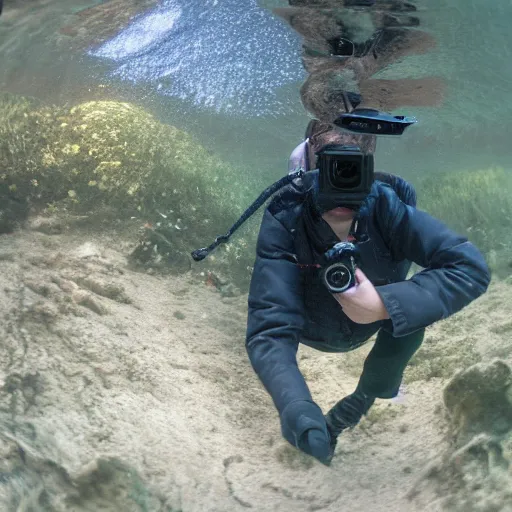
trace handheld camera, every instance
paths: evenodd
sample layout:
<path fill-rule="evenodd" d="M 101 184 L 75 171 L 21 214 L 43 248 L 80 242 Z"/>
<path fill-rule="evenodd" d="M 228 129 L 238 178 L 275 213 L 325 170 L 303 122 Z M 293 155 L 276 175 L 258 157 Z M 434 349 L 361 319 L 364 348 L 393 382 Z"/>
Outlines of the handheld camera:
<path fill-rule="evenodd" d="M 321 280 L 331 293 L 341 293 L 356 285 L 355 271 L 359 257 L 358 247 L 350 242 L 339 242 L 326 252 L 324 256 L 326 261 L 326 265 L 321 267 L 320 272 L 320 276 Z"/>

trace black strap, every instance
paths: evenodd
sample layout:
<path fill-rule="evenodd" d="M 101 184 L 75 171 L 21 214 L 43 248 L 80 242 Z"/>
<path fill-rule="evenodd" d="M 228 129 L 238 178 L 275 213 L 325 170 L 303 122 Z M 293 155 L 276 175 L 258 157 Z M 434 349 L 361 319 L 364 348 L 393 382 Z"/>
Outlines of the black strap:
<path fill-rule="evenodd" d="M 226 243 L 236 230 L 263 205 L 269 197 L 270 197 L 277 191 L 293 181 L 294 180 L 303 176 L 305 171 L 301 169 L 300 170 L 285 176 L 263 191 L 257 199 L 245 211 L 232 227 L 228 231 L 226 234 L 218 236 L 213 243 L 207 247 L 196 250 L 191 253 L 192 257 L 195 261 L 200 261 L 202 260 L 221 243 Z"/>

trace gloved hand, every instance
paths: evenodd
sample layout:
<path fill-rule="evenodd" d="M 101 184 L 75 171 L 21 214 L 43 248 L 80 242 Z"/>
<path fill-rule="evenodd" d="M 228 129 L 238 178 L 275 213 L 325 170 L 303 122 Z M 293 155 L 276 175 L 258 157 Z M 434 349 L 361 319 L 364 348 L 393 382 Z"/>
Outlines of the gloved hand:
<path fill-rule="evenodd" d="M 329 465 L 332 457 L 330 442 L 330 437 L 324 416 L 319 406 L 312 401 L 301 400 L 289 403 L 281 413 L 281 424 L 283 437 L 291 444 L 305 453 L 314 457 L 324 464 Z"/>

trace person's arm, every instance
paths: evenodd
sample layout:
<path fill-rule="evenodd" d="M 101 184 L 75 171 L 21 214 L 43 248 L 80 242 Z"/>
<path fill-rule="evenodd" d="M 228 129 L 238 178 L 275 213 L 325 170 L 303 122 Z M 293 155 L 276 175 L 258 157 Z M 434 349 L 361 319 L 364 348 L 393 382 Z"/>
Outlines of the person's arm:
<path fill-rule="evenodd" d="M 427 213 L 406 205 L 399 200 L 389 188 L 377 200 L 375 214 L 394 259 L 399 260 L 407 259 L 425 268 L 406 281 L 376 287 L 390 317 L 383 326 L 395 336 L 403 336 L 451 315 L 460 310 L 485 292 L 490 282 L 490 273 L 484 258 L 477 248 L 464 237 L 455 233 L 444 224 Z M 395 213 L 390 220 L 390 211 Z"/>
<path fill-rule="evenodd" d="M 296 356 L 300 335 L 304 325 L 304 306 L 301 273 L 296 261 L 293 238 L 290 232 L 267 209 L 264 214 L 257 243 L 257 255 L 252 276 L 248 302 L 248 320 L 246 342 L 246 347 L 252 366 L 272 398 L 280 416 L 283 436 L 293 445 L 323 461 L 327 456 L 329 449 L 329 440 L 325 421 L 322 411 L 312 399 L 310 392 L 297 364 Z"/>
<path fill-rule="evenodd" d="M 284 226 L 267 210 L 264 215 L 257 244 L 257 255 L 252 276 L 248 302 L 249 307 L 246 342 L 247 351 L 252 365 L 271 397 L 280 414 L 290 402 L 296 400 L 311 400 L 311 395 L 297 364 L 296 357 L 300 334 L 304 326 L 304 307 L 301 274 L 295 259 L 292 236 Z"/>

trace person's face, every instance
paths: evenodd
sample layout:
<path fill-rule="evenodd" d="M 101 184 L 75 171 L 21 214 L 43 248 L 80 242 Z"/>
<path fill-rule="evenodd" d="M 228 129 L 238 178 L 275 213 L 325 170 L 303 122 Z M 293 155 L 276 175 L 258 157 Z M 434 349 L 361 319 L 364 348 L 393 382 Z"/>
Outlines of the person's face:
<path fill-rule="evenodd" d="M 338 207 L 327 211 L 322 214 L 323 219 L 330 224 L 332 223 L 336 224 L 337 223 L 352 221 L 355 215 L 355 211 L 351 209 L 343 207 Z"/>

